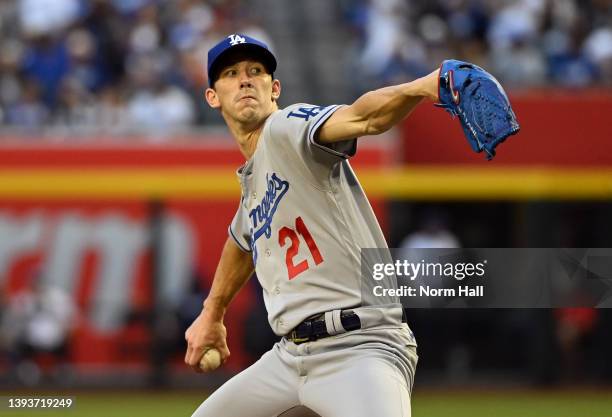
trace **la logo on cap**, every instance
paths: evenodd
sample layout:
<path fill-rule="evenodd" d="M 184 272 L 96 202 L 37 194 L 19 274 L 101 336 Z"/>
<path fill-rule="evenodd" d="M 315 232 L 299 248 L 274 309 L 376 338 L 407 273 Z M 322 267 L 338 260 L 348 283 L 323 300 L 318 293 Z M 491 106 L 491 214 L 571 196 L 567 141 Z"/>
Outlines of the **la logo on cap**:
<path fill-rule="evenodd" d="M 236 34 L 233 34 L 227 37 L 230 39 L 230 45 L 234 46 L 235 45 L 246 42 L 246 40 L 245 38 L 241 36 Z"/>

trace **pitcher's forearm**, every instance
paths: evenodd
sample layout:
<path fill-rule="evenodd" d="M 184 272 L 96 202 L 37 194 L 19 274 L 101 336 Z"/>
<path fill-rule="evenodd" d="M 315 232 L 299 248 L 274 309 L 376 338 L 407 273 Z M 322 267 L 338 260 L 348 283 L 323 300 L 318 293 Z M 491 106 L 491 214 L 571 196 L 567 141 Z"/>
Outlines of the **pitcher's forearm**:
<path fill-rule="evenodd" d="M 239 291 L 253 274 L 254 269 L 251 255 L 240 250 L 229 237 L 224 246 L 218 266 L 215 274 L 210 292 L 203 305 L 203 314 L 217 321 L 222 320 L 229 305 Z"/>
<path fill-rule="evenodd" d="M 379 134 L 389 129 L 398 123 L 410 114 L 423 99 L 427 98 L 433 101 L 437 100 L 437 70 L 427 76 L 418 79 L 411 82 L 382 88 L 365 94 L 354 103 L 355 111 L 363 118 L 369 120 L 369 134 Z"/>
<path fill-rule="evenodd" d="M 364 136 L 380 134 L 388 130 L 409 115 L 425 97 L 433 101 L 438 101 L 438 69 L 426 76 L 411 82 L 382 88 L 366 93 L 360 97 L 351 105 L 341 107 L 330 116 L 317 133 L 316 140 L 322 143 L 332 143 Z"/>

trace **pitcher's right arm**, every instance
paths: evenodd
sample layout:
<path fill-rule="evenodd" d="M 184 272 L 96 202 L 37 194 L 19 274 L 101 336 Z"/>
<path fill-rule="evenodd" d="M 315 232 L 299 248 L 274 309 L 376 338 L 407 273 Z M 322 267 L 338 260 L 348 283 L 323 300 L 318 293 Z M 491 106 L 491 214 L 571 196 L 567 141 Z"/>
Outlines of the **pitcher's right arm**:
<path fill-rule="evenodd" d="M 185 363 L 192 367 L 196 372 L 201 372 L 199 363 L 205 351 L 210 348 L 215 348 L 220 352 L 223 363 L 229 358 L 230 354 L 226 341 L 226 330 L 223 321 L 227 308 L 235 296 L 253 274 L 254 268 L 251 254 L 242 250 L 232 238 L 228 238 L 224 246 L 215 274 L 210 293 L 204 302 L 202 311 L 185 333 L 185 338 L 187 342 L 187 349 L 185 357 Z"/>

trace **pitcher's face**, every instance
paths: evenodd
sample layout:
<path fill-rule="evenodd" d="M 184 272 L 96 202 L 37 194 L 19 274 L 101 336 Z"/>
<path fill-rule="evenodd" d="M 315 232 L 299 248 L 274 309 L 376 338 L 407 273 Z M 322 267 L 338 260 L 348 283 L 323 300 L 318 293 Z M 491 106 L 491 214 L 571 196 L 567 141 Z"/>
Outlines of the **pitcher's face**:
<path fill-rule="evenodd" d="M 222 68 L 214 85 L 214 89 L 206 89 L 206 99 L 211 107 L 220 109 L 223 115 L 241 123 L 256 123 L 268 117 L 276 108 L 276 101 L 280 94 L 280 82 L 273 79 L 261 62 L 253 59 L 247 59 L 228 63 Z"/>

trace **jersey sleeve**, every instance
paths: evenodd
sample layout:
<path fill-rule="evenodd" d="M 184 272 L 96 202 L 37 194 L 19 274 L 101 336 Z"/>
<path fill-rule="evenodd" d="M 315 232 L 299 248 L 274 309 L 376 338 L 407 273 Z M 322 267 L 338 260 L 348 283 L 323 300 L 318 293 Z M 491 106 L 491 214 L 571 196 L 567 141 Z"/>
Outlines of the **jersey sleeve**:
<path fill-rule="evenodd" d="M 323 106 L 318 106 L 306 104 L 295 104 L 284 109 L 274 116 L 270 128 L 270 135 L 275 147 L 288 148 L 295 152 L 295 156 L 303 160 L 309 168 L 314 169 L 325 167 L 329 168 L 338 162 L 354 156 L 356 152 L 356 138 L 330 144 L 322 144 L 316 141 L 317 132 L 323 125 L 341 106 L 337 105 Z"/>
<path fill-rule="evenodd" d="M 233 239 L 240 249 L 246 252 L 252 252 L 250 241 L 250 232 L 248 219 L 248 215 L 241 199 L 240 205 L 228 229 L 229 236 Z"/>
<path fill-rule="evenodd" d="M 356 154 L 356 146 L 357 142 L 356 138 L 329 144 L 322 144 L 317 141 L 317 134 L 319 129 L 332 114 L 342 106 L 338 105 L 331 105 L 333 106 L 324 107 L 309 126 L 307 132 L 307 140 L 309 145 L 315 150 L 319 149 L 322 151 L 342 159 L 348 159 Z"/>

